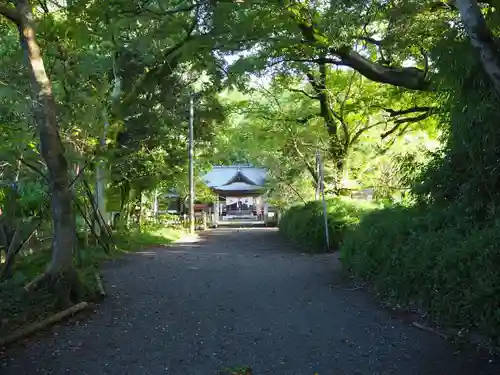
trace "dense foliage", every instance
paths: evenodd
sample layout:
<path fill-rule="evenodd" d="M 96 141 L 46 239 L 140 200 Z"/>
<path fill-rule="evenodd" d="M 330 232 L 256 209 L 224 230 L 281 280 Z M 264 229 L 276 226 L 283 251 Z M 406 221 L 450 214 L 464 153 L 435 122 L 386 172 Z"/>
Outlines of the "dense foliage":
<path fill-rule="evenodd" d="M 498 116 L 493 108 L 499 103 L 490 81 L 464 35 L 455 29 L 447 32 L 433 50 L 433 57 L 441 90 L 439 102 L 444 110 L 440 118 L 443 146 L 427 164 L 414 164 L 410 179 L 412 190 L 413 204 L 389 209 L 371 214 L 364 218 L 356 229 L 348 234 L 342 250 L 342 258 L 347 268 L 357 275 L 372 281 L 382 294 L 405 305 L 415 303 L 426 308 L 436 320 L 464 329 L 477 330 L 497 340 L 500 326 L 498 317 L 500 276 L 495 268 L 499 255 L 497 239 L 498 222 L 496 212 L 500 202 L 498 194 Z M 490 25 L 498 25 L 495 15 L 491 14 Z M 458 59 L 459 55 L 468 57 Z"/>
<path fill-rule="evenodd" d="M 279 226 L 280 231 L 290 240 L 308 252 L 313 252 L 333 250 L 337 249 L 342 244 L 345 234 L 354 226 L 358 224 L 362 216 L 369 212 L 378 208 L 377 205 L 362 201 L 358 201 L 340 198 L 334 198 L 326 201 L 329 242 L 330 249 L 327 248 L 326 240 L 324 211 L 322 202 L 318 201 L 311 201 L 305 204 L 294 206 L 288 209 L 280 221 Z"/>
<path fill-rule="evenodd" d="M 500 321 L 498 317 L 500 276 L 495 267 L 500 255 L 497 238 L 498 226 L 497 209 L 500 202 L 498 192 L 498 151 L 499 147 L 498 116 L 493 109 L 498 103 L 486 76 L 474 58 L 473 50 L 455 35 L 454 51 L 471 57 L 454 66 L 442 80 L 451 90 L 443 98 L 443 105 L 451 109 L 442 120 L 444 147 L 425 165 L 412 175 L 414 205 L 402 206 L 372 214 L 364 218 L 356 229 L 348 235 L 342 250 L 342 257 L 346 266 L 355 274 L 372 281 L 382 294 L 405 305 L 415 303 L 428 309 L 436 319 L 462 329 L 477 330 L 497 340 L 500 332 Z M 438 56 L 436 64 L 450 64 L 449 56 Z M 464 69 L 469 72 L 465 77 L 453 73 Z"/>

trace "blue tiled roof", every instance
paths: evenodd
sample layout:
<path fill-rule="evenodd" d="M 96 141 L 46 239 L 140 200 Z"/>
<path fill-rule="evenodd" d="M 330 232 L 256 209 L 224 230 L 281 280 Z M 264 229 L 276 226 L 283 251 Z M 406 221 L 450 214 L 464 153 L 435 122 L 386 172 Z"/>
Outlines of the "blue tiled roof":
<path fill-rule="evenodd" d="M 203 176 L 203 181 L 211 188 L 216 188 L 226 190 L 252 190 L 260 188 L 264 185 L 267 173 L 266 169 L 247 166 L 234 165 L 232 166 L 214 166 L 211 171 Z M 252 185 L 241 182 L 234 182 L 227 185 L 239 172 L 256 185 Z"/>

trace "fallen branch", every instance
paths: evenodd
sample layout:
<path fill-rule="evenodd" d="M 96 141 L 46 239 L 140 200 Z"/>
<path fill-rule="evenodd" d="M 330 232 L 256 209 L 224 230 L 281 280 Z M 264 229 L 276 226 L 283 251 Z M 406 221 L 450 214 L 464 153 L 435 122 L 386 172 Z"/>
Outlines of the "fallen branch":
<path fill-rule="evenodd" d="M 328 285 L 330 286 L 328 287 L 335 288 L 347 291 L 354 291 L 359 290 L 365 288 L 366 284 L 362 283 L 364 284 L 357 284 L 352 288 L 346 288 L 343 286 L 332 284 Z"/>
<path fill-rule="evenodd" d="M 417 322 L 413 322 L 412 325 L 413 326 L 419 329 L 436 334 L 444 339 L 448 339 L 448 336 L 432 328 L 421 324 Z"/>
<path fill-rule="evenodd" d="M 34 279 L 27 284 L 25 285 L 24 289 L 28 292 L 37 288 L 38 285 L 43 281 L 44 281 L 47 276 L 47 274 L 45 273 L 43 273 L 39 275 Z"/>
<path fill-rule="evenodd" d="M 67 309 L 53 315 L 39 322 L 34 323 L 20 329 L 9 335 L 4 338 L 0 338 L 0 347 L 5 346 L 16 341 L 34 333 L 39 330 L 43 329 L 79 312 L 90 306 L 87 302 L 81 302 L 77 304 L 72 306 Z"/>
<path fill-rule="evenodd" d="M 102 280 L 98 272 L 96 270 L 95 272 L 95 277 L 97 284 L 98 289 L 101 296 L 104 297 L 106 296 L 106 293 L 103 286 Z"/>

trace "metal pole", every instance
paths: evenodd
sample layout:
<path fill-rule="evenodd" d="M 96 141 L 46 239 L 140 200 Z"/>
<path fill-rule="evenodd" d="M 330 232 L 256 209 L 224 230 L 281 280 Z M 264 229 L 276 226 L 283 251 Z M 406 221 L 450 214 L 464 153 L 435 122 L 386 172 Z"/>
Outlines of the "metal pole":
<path fill-rule="evenodd" d="M 322 197 L 323 209 L 324 223 L 325 235 L 325 239 L 327 250 L 330 250 L 329 235 L 328 223 L 327 212 L 327 207 L 325 198 L 324 187 L 324 175 L 323 166 L 321 161 L 321 157 L 319 152 L 317 152 L 317 156 L 319 164 L 319 176 L 320 186 Z"/>
<path fill-rule="evenodd" d="M 316 152 L 316 165 L 317 181 L 315 193 L 315 199 L 316 201 L 319 200 L 320 190 L 320 183 L 321 185 L 320 178 L 320 155 L 318 149 Z"/>
<path fill-rule="evenodd" d="M 191 94 L 189 101 L 189 137 L 188 142 L 189 164 L 189 233 L 194 235 L 195 227 L 194 204 L 194 167 L 193 136 L 194 110 L 193 98 Z"/>
<path fill-rule="evenodd" d="M 220 198 L 218 194 L 217 195 L 216 202 L 214 210 L 214 226 L 217 228 L 219 222 L 220 212 Z"/>

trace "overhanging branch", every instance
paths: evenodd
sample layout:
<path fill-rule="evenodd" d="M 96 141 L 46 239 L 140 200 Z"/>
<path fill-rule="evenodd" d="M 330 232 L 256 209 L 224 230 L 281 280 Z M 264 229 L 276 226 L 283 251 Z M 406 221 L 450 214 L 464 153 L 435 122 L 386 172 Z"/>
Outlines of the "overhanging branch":
<path fill-rule="evenodd" d="M 140 4 L 134 9 L 128 9 L 120 10 L 118 13 L 122 15 L 137 15 L 143 13 L 149 13 L 153 15 L 163 17 L 170 16 L 191 11 L 196 8 L 198 8 L 201 4 L 201 2 L 197 2 L 189 5 L 180 5 L 169 9 L 155 10 L 149 7 L 148 6 L 147 2 L 142 3 L 144 4 Z"/>
<path fill-rule="evenodd" d="M 430 113 L 428 112 L 433 112 L 438 108 L 426 106 L 416 106 L 414 107 L 413 107 L 401 110 L 396 110 L 388 108 L 381 108 L 385 111 L 389 113 L 391 117 L 393 117 L 414 113 L 418 113 L 423 112 Z"/>
<path fill-rule="evenodd" d="M 127 105 L 130 101 L 134 100 L 141 91 L 145 82 L 147 82 L 150 77 L 170 75 L 177 66 L 179 62 L 179 58 L 174 55 L 193 38 L 192 32 L 193 33 L 198 23 L 198 18 L 196 14 L 191 24 L 187 28 L 185 37 L 180 41 L 165 52 L 163 63 L 160 64 L 152 68 L 143 75 L 134 86 L 129 95 L 124 98 L 122 105 Z"/>
<path fill-rule="evenodd" d="M 319 99 L 318 95 L 312 95 L 306 92 L 305 90 L 301 89 L 288 88 L 288 90 L 294 92 L 301 93 L 311 99 L 315 100 Z"/>
<path fill-rule="evenodd" d="M 415 90 L 429 90 L 430 86 L 430 82 L 426 79 L 426 75 L 424 71 L 415 67 L 395 67 L 383 65 L 372 61 L 358 53 L 348 46 L 334 49 L 327 45 L 323 41 L 318 39 L 319 33 L 312 24 L 308 24 L 294 15 L 292 15 L 295 19 L 302 34 L 306 42 L 310 44 L 317 45 L 318 49 L 328 50 L 329 53 L 340 60 L 336 64 L 350 67 L 369 79 L 376 82 L 384 83 Z M 330 61 L 324 61 L 330 64 Z"/>
<path fill-rule="evenodd" d="M 447 10 L 451 10 L 458 11 L 457 6 L 456 8 L 455 1 L 457 0 L 449 0 L 445 1 L 441 0 L 442 1 L 437 1 L 431 4 L 428 8 L 430 11 Z M 478 4 L 482 4 L 490 6 L 493 6 L 495 0 L 481 0 L 477 1 Z"/>
<path fill-rule="evenodd" d="M 428 112 L 420 115 L 419 116 L 403 118 L 395 120 L 394 123 L 395 124 L 391 129 L 386 132 L 381 134 L 381 138 L 384 139 L 395 132 L 399 129 L 401 125 L 406 124 L 404 129 L 406 129 L 411 123 L 415 123 L 423 120 L 427 118 L 432 114 Z"/>
<path fill-rule="evenodd" d="M 258 113 L 257 116 L 265 120 L 275 122 L 283 122 L 281 121 L 290 122 L 304 124 L 305 124 L 310 120 L 316 117 L 320 116 L 320 114 L 311 114 L 305 117 L 301 118 L 279 118 L 268 116 L 262 113 Z M 252 114 L 252 112 L 250 111 L 239 111 L 236 113 L 243 114 Z"/>
<path fill-rule="evenodd" d="M 18 13 L 16 9 L 10 6 L 4 1 L 0 1 L 0 14 L 2 15 L 17 25 L 19 25 L 19 24 L 21 20 L 20 14 Z"/>
<path fill-rule="evenodd" d="M 330 50 L 331 53 L 339 57 L 343 65 L 348 66 L 357 71 L 364 76 L 369 79 L 376 82 L 385 83 L 414 90 L 429 90 L 430 82 L 425 79 L 425 71 L 414 67 L 395 67 L 385 66 L 374 62 L 364 57 L 360 54 L 356 52 L 349 47 L 345 47 L 335 50 Z"/>

